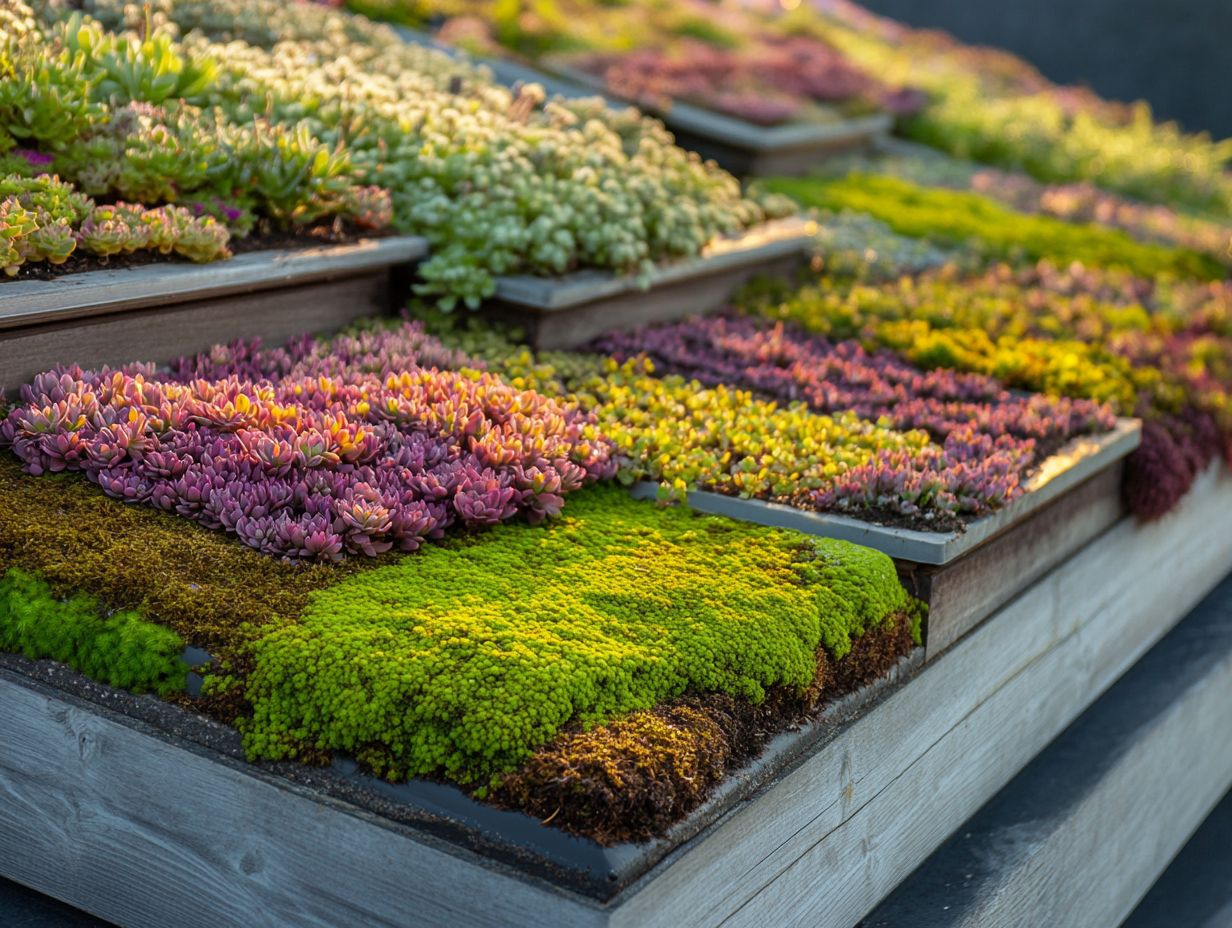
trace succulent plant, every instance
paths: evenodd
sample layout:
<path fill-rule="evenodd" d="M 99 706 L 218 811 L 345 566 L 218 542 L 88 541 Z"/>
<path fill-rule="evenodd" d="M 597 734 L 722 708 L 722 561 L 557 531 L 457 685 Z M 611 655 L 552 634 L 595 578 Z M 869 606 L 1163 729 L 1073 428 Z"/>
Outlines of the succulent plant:
<path fill-rule="evenodd" d="M 26 238 L 38 229 L 34 214 L 22 207 L 16 197 L 6 197 L 0 204 L 0 269 L 10 276 L 15 275 L 24 260 Z"/>
<path fill-rule="evenodd" d="M 138 366 L 90 371 L 73 368 L 46 372 L 24 388 L 0 433 L 32 475 L 80 470 L 110 496 L 176 513 L 230 533 L 262 553 L 288 558 L 338 559 L 345 553 L 375 556 L 395 548 L 409 552 L 454 525 L 489 526 L 522 515 L 534 523 L 559 513 L 566 495 L 615 472 L 611 446 L 598 435 L 590 418 L 576 409 L 472 370 L 442 371 L 427 362 L 457 357 L 410 324 L 398 330 L 357 334 L 332 341 L 303 340 L 267 354 L 256 345 L 241 344 L 175 363 L 169 376 Z M 98 223 L 99 236 L 114 224 L 140 223 L 142 215 L 122 203 Z M 222 372 L 242 366 L 254 379 Z"/>
<path fill-rule="evenodd" d="M 830 3 L 820 15 L 806 4 L 796 16 L 801 25 L 831 42 L 859 65 L 887 81 L 917 86 L 929 94 L 929 103 L 916 117 L 906 120 L 901 129 L 912 138 L 964 158 L 1026 172 L 1046 183 L 1085 181 L 1138 199 L 1184 207 L 1226 221 L 1232 217 L 1232 178 L 1225 169 L 1232 147 L 1228 141 L 1213 141 L 1207 133 L 1185 134 L 1175 123 L 1155 121 L 1147 104 L 1122 105 L 1102 100 L 1087 89 L 1056 86 L 1023 60 L 1000 50 L 967 46 L 936 30 L 917 30 L 874 16 L 853 3 Z"/>
<path fill-rule="evenodd" d="M 917 366 L 975 372 L 1000 378 L 1012 387 L 1110 403 L 1120 414 L 1140 416 L 1155 426 L 1144 430 L 1143 445 L 1128 461 L 1131 475 L 1141 466 L 1151 476 L 1132 476 L 1130 496 L 1142 516 L 1157 516 L 1174 506 L 1199 470 L 1215 457 L 1232 453 L 1232 285 L 1221 283 L 1152 282 L 1116 272 L 1042 264 L 1028 270 L 1001 266 L 974 277 L 943 270 L 888 282 L 858 282 L 844 276 L 823 278 L 816 284 L 788 294 L 779 286 L 750 288 L 741 299 L 746 313 L 787 321 L 831 338 L 857 338 L 870 348 L 889 348 Z M 1171 476 L 1159 476 L 1170 465 Z"/>

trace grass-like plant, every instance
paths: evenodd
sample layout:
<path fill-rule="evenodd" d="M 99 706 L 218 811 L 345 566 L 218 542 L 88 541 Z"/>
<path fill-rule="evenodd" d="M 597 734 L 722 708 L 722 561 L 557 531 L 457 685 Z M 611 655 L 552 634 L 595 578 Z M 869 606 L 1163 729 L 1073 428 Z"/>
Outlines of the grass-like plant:
<path fill-rule="evenodd" d="M 765 182 L 768 189 L 789 195 L 806 206 L 836 211 L 849 210 L 866 213 L 903 235 L 960 244 L 994 258 L 1024 260 L 1048 259 L 1057 262 L 1078 262 L 1094 267 L 1121 268 L 1143 277 L 1170 276 L 1216 279 L 1226 276 L 1227 268 L 1213 257 L 1181 248 L 1137 241 L 1125 232 L 1090 223 L 1072 223 L 1049 216 L 1020 213 L 975 192 L 925 187 L 897 177 L 856 172 L 841 177 L 775 178 Z"/>

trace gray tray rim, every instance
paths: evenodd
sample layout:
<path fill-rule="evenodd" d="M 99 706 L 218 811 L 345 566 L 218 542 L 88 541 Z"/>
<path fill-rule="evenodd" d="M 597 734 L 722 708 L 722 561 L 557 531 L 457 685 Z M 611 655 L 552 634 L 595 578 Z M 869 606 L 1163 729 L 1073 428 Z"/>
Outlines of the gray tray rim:
<path fill-rule="evenodd" d="M 1002 509 L 970 522 L 963 531 L 933 532 L 882 525 L 842 515 L 804 510 L 784 504 L 756 499 L 744 499 L 707 491 L 689 491 L 686 502 L 699 511 L 866 545 L 902 561 L 937 566 L 944 565 L 973 550 L 1090 477 L 1131 453 L 1141 442 L 1140 420 L 1121 418 L 1113 429 L 1100 435 L 1076 437 L 1043 462 L 1027 482 L 1025 492 Z M 656 499 L 659 484 L 642 480 L 631 487 L 632 496 L 639 499 Z"/>

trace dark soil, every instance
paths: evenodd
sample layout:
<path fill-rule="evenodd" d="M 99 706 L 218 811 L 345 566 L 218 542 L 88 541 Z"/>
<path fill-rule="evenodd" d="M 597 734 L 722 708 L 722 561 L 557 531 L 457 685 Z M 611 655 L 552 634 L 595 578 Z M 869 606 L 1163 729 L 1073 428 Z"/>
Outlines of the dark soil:
<path fill-rule="evenodd" d="M 233 255 L 273 249 L 296 249 L 332 245 L 350 244 L 365 239 L 386 237 L 395 233 L 388 230 L 377 232 L 363 230 L 349 224 L 330 223 L 297 230 L 267 231 L 256 231 L 243 238 L 232 238 L 229 246 Z M 140 251 L 130 254 L 122 254 L 105 257 L 76 252 L 59 266 L 43 262 L 23 264 L 14 276 L 0 274 L 0 285 L 7 282 L 30 280 L 52 280 L 84 272 L 133 268 L 156 264 L 186 264 L 190 262 L 176 255 L 164 255 L 156 251 Z"/>

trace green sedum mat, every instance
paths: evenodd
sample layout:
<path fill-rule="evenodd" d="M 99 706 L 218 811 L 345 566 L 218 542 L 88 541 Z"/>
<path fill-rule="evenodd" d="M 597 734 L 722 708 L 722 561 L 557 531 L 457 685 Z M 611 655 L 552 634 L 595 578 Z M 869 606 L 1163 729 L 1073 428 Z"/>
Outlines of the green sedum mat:
<path fill-rule="evenodd" d="M 1051 217 L 1016 212 L 979 193 L 926 187 L 892 176 L 854 172 L 840 178 L 775 178 L 760 182 L 767 190 L 787 195 L 808 207 L 836 211 L 850 210 L 870 215 L 901 235 L 944 243 L 964 244 L 994 259 L 1049 259 L 1062 264 L 1076 261 L 1092 267 L 1120 268 L 1142 277 L 1164 276 L 1219 280 L 1227 270 L 1213 257 L 1182 248 L 1139 242 L 1123 231 L 1092 224 L 1073 223 Z"/>
<path fill-rule="evenodd" d="M 459 782 L 479 784 L 517 765 L 571 720 L 594 724 L 687 693 L 719 692 L 760 701 L 771 686 L 807 687 L 816 673 L 816 649 L 822 645 L 837 658 L 851 649 L 851 638 L 908 607 L 890 558 L 858 546 L 635 502 L 611 486 L 572 497 L 561 520 L 548 528 L 506 526 L 368 571 L 312 594 L 299 623 L 273 629 L 252 644 L 254 668 L 246 683 L 255 714 L 243 723 L 249 755 L 270 760 L 297 756 L 301 749 L 347 752 L 388 776 L 444 775 Z"/>
<path fill-rule="evenodd" d="M 153 691 L 168 694 L 184 690 L 188 666 L 179 660 L 185 642 L 173 630 L 145 620 L 135 611 L 121 611 L 106 615 L 96 598 L 82 593 L 66 599 L 57 599 L 45 581 L 16 567 L 0 577 L 0 651 L 20 653 L 32 659 L 49 659 L 63 663 L 97 681 L 135 692 Z"/>
<path fill-rule="evenodd" d="M 891 560 L 867 548 L 634 501 L 618 486 L 597 487 L 571 497 L 562 519 L 542 526 L 509 525 L 361 565 L 293 567 L 258 554 L 217 533 L 106 497 L 79 477 L 26 478 L 9 458 L 0 461 L 0 650 L 57 660 L 107 684 L 171 695 L 182 690 L 186 669 L 179 659 L 184 643 L 207 647 L 220 661 L 195 707 L 241 727 L 250 758 L 319 760 L 334 751 L 353 755 L 387 777 L 440 776 L 483 789 L 571 725 L 605 722 L 686 694 L 720 693 L 757 702 L 774 687 L 807 689 L 818 670 L 818 647 L 840 659 L 859 635 L 919 612 L 900 586 Z"/>

